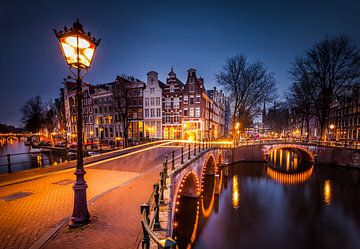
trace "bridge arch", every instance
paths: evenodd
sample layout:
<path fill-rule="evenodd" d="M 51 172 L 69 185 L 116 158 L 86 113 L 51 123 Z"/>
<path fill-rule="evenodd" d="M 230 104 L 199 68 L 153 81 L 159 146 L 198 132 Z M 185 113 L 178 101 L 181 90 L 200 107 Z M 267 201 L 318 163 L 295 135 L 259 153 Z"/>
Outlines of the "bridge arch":
<path fill-rule="evenodd" d="M 7 137 L 6 140 L 7 141 L 14 140 L 18 141 L 21 139 L 17 136 L 13 136 L 11 135 Z"/>
<path fill-rule="evenodd" d="M 281 149 L 287 149 L 285 148 L 292 149 L 296 149 L 302 151 L 306 156 L 309 161 L 314 162 L 315 162 L 315 154 L 309 150 L 309 149 L 304 146 L 299 145 L 295 144 L 278 144 L 280 145 L 275 145 L 270 148 L 269 149 L 267 153 L 269 156 L 274 150 Z"/>
<path fill-rule="evenodd" d="M 224 163 L 224 156 L 222 152 L 222 150 L 219 150 L 217 158 L 217 165 L 220 165 Z"/>
<path fill-rule="evenodd" d="M 198 197 L 200 193 L 200 188 L 199 181 L 198 177 L 194 171 L 191 170 L 187 172 L 183 177 L 178 188 L 177 194 L 177 198 L 178 200 L 181 196 L 194 197 Z"/>
<path fill-rule="evenodd" d="M 206 159 L 203 165 L 202 170 L 202 174 L 201 178 L 204 179 L 202 178 L 206 175 L 212 175 L 216 174 L 217 170 L 217 162 L 215 158 L 214 154 L 211 153 Z"/>

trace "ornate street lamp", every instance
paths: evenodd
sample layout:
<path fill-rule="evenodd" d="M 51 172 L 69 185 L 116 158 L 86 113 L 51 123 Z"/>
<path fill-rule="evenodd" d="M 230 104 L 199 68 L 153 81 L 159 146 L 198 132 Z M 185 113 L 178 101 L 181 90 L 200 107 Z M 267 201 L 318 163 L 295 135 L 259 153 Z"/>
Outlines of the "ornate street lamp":
<path fill-rule="evenodd" d="M 86 190 L 87 186 L 86 182 L 84 178 L 85 172 L 83 165 L 83 157 L 82 112 L 82 79 L 87 73 L 92 61 L 96 48 L 99 44 L 100 40 L 96 40 L 90 33 L 85 33 L 83 28 L 78 19 L 71 28 L 64 27 L 64 31 L 57 31 L 54 29 L 55 34 L 59 41 L 61 50 L 66 62 L 69 66 L 70 71 L 73 75 L 76 82 L 76 94 L 77 116 L 77 165 L 75 173 L 76 177 L 76 182 L 73 187 L 74 191 L 74 207 L 72 217 L 69 226 L 72 227 L 78 227 L 88 223 L 89 221 L 89 214 L 87 206 Z M 82 69 L 85 72 L 81 75 Z"/>

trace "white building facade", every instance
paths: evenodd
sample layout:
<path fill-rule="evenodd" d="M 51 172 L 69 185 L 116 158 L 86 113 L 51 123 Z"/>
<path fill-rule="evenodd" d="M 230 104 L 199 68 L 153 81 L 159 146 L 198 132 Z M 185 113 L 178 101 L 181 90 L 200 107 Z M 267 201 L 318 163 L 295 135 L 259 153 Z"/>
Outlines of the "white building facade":
<path fill-rule="evenodd" d="M 147 85 L 144 90 L 143 95 L 143 99 L 144 115 L 143 113 L 144 121 L 144 130 L 146 138 L 153 138 L 162 139 L 162 91 L 165 84 L 158 80 L 158 73 L 154 71 L 147 72 Z"/>

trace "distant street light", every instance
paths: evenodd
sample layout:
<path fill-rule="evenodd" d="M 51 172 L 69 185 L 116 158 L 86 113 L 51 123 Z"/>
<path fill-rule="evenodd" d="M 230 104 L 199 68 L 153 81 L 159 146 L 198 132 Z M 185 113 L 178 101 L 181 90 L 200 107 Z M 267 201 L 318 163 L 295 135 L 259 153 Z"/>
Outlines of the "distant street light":
<path fill-rule="evenodd" d="M 83 143 L 82 120 L 82 79 L 87 73 L 92 61 L 96 48 L 99 44 L 100 40 L 96 40 L 89 32 L 86 34 L 78 19 L 71 28 L 64 27 L 64 31 L 57 31 L 54 29 L 55 34 L 59 41 L 61 50 L 66 62 L 69 66 L 70 71 L 73 75 L 76 82 L 76 94 L 77 116 L 77 165 L 75 173 L 76 177 L 76 182 L 73 187 L 74 191 L 74 205 L 72 217 L 69 226 L 72 227 L 78 227 L 87 224 L 89 221 L 89 214 L 87 206 L 86 190 L 87 186 L 86 182 L 84 178 L 85 172 L 83 165 Z M 85 70 L 85 71 L 81 76 L 81 70 Z M 75 73 L 71 70 L 76 69 Z"/>

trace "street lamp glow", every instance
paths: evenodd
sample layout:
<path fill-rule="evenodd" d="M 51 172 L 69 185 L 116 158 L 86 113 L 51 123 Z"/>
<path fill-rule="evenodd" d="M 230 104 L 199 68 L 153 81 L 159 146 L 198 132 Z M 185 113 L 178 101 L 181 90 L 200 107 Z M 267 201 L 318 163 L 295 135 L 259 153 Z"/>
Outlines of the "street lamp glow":
<path fill-rule="evenodd" d="M 62 53 L 68 65 L 74 68 L 88 69 L 91 65 L 96 48 L 101 40 L 97 40 L 88 33 L 86 34 L 82 26 L 79 22 L 79 20 L 76 21 L 70 29 L 64 28 L 64 31 L 58 31 L 54 30 L 55 34 L 59 41 Z"/>
<path fill-rule="evenodd" d="M 334 124 L 330 124 L 329 128 L 332 130 L 336 127 L 335 126 Z"/>

